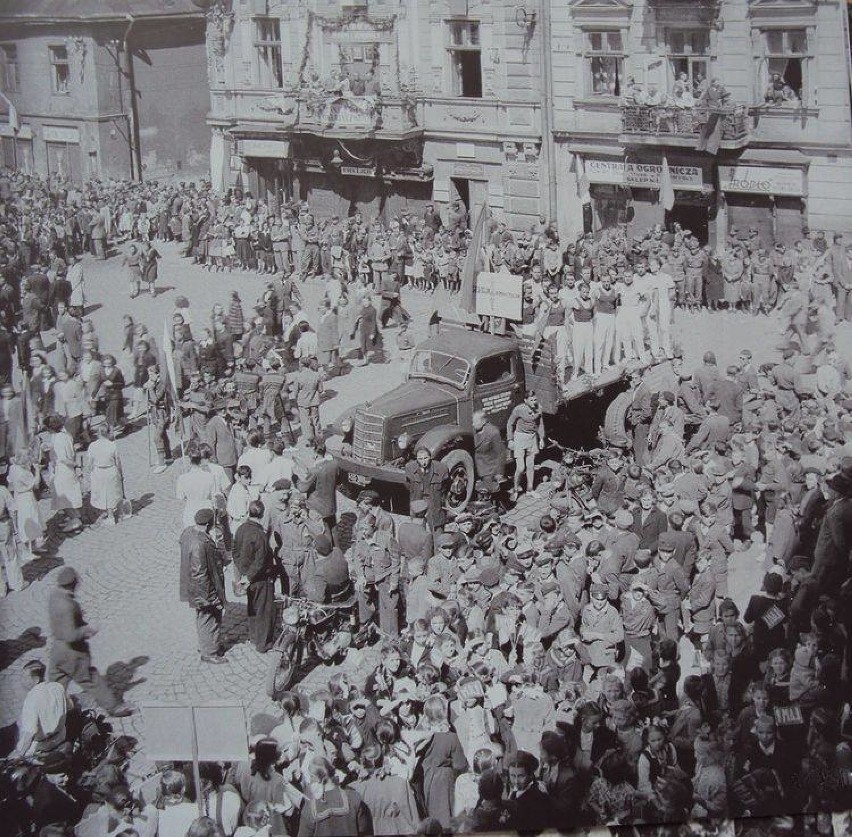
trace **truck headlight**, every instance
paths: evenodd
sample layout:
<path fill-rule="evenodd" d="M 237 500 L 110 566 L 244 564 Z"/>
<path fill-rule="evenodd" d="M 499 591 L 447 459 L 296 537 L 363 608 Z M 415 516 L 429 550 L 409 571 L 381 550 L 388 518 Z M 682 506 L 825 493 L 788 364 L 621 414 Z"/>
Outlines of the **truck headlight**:
<path fill-rule="evenodd" d="M 352 418 L 348 417 L 343 419 L 340 425 L 341 430 L 343 434 L 347 434 L 352 431 L 353 425 Z"/>
<path fill-rule="evenodd" d="M 400 451 L 404 451 L 409 447 L 410 443 L 410 438 L 407 433 L 403 432 L 397 439 L 397 445 Z"/>

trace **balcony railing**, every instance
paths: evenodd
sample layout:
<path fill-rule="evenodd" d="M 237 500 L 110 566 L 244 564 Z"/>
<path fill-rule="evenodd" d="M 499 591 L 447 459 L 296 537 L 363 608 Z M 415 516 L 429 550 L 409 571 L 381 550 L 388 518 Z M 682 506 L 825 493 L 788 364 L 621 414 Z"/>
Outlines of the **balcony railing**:
<path fill-rule="evenodd" d="M 301 94 L 297 96 L 298 107 L 296 124 L 300 129 L 332 134 L 405 134 L 420 129 L 422 117 L 422 105 L 412 96 L 397 97 L 343 96 L 313 96 Z"/>
<path fill-rule="evenodd" d="M 748 141 L 750 130 L 748 108 L 743 105 L 710 109 L 705 107 L 680 108 L 668 106 L 653 106 L 625 104 L 622 108 L 622 133 L 626 135 L 653 138 L 663 141 L 673 137 L 697 141 L 706 133 L 721 131 L 719 138 L 722 144 L 738 145 Z"/>

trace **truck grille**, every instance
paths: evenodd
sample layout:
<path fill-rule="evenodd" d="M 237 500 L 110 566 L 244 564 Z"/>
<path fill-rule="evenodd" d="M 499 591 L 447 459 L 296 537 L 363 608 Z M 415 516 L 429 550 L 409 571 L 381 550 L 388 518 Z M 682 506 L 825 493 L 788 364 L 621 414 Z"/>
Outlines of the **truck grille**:
<path fill-rule="evenodd" d="M 352 454 L 355 460 L 369 464 L 377 465 L 383 462 L 383 441 L 384 419 L 379 416 L 371 416 L 358 410 L 355 416 L 353 437 Z"/>

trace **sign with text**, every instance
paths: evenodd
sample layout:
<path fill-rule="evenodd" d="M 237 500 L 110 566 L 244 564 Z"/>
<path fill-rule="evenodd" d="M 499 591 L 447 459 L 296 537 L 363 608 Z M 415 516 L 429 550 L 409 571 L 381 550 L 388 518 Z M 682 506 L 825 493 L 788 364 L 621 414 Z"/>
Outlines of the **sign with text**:
<path fill-rule="evenodd" d="M 601 183 L 659 189 L 661 179 L 662 165 L 610 160 L 585 159 L 585 173 L 590 183 Z M 669 165 L 669 169 L 673 187 L 677 189 L 696 191 L 701 191 L 704 186 L 702 167 L 693 166 Z"/>
<path fill-rule="evenodd" d="M 501 317 L 509 320 L 520 321 L 522 317 L 523 286 L 520 277 L 512 274 L 500 272 L 481 272 L 476 276 L 475 299 L 475 312 L 479 315 Z"/>
<path fill-rule="evenodd" d="M 366 167 L 347 165 L 341 165 L 340 170 L 342 175 L 369 177 L 376 177 L 376 169 L 371 167 Z"/>
<path fill-rule="evenodd" d="M 804 171 L 799 168 L 739 165 L 731 166 L 719 165 L 720 189 L 728 192 L 791 196 L 804 196 Z"/>

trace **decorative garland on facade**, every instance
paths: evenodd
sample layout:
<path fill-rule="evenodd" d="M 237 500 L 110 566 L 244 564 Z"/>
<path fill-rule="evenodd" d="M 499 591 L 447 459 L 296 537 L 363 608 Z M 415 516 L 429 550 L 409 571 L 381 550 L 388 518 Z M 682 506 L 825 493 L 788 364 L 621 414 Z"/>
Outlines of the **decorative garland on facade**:
<path fill-rule="evenodd" d="M 388 32 L 393 31 L 397 18 L 397 14 L 382 18 L 371 18 L 360 12 L 356 10 L 343 13 L 340 17 L 333 18 L 319 15 L 312 12 L 308 12 L 308 23 L 309 27 L 316 21 L 324 31 L 340 32 L 357 22 L 364 22 L 376 32 Z"/>

